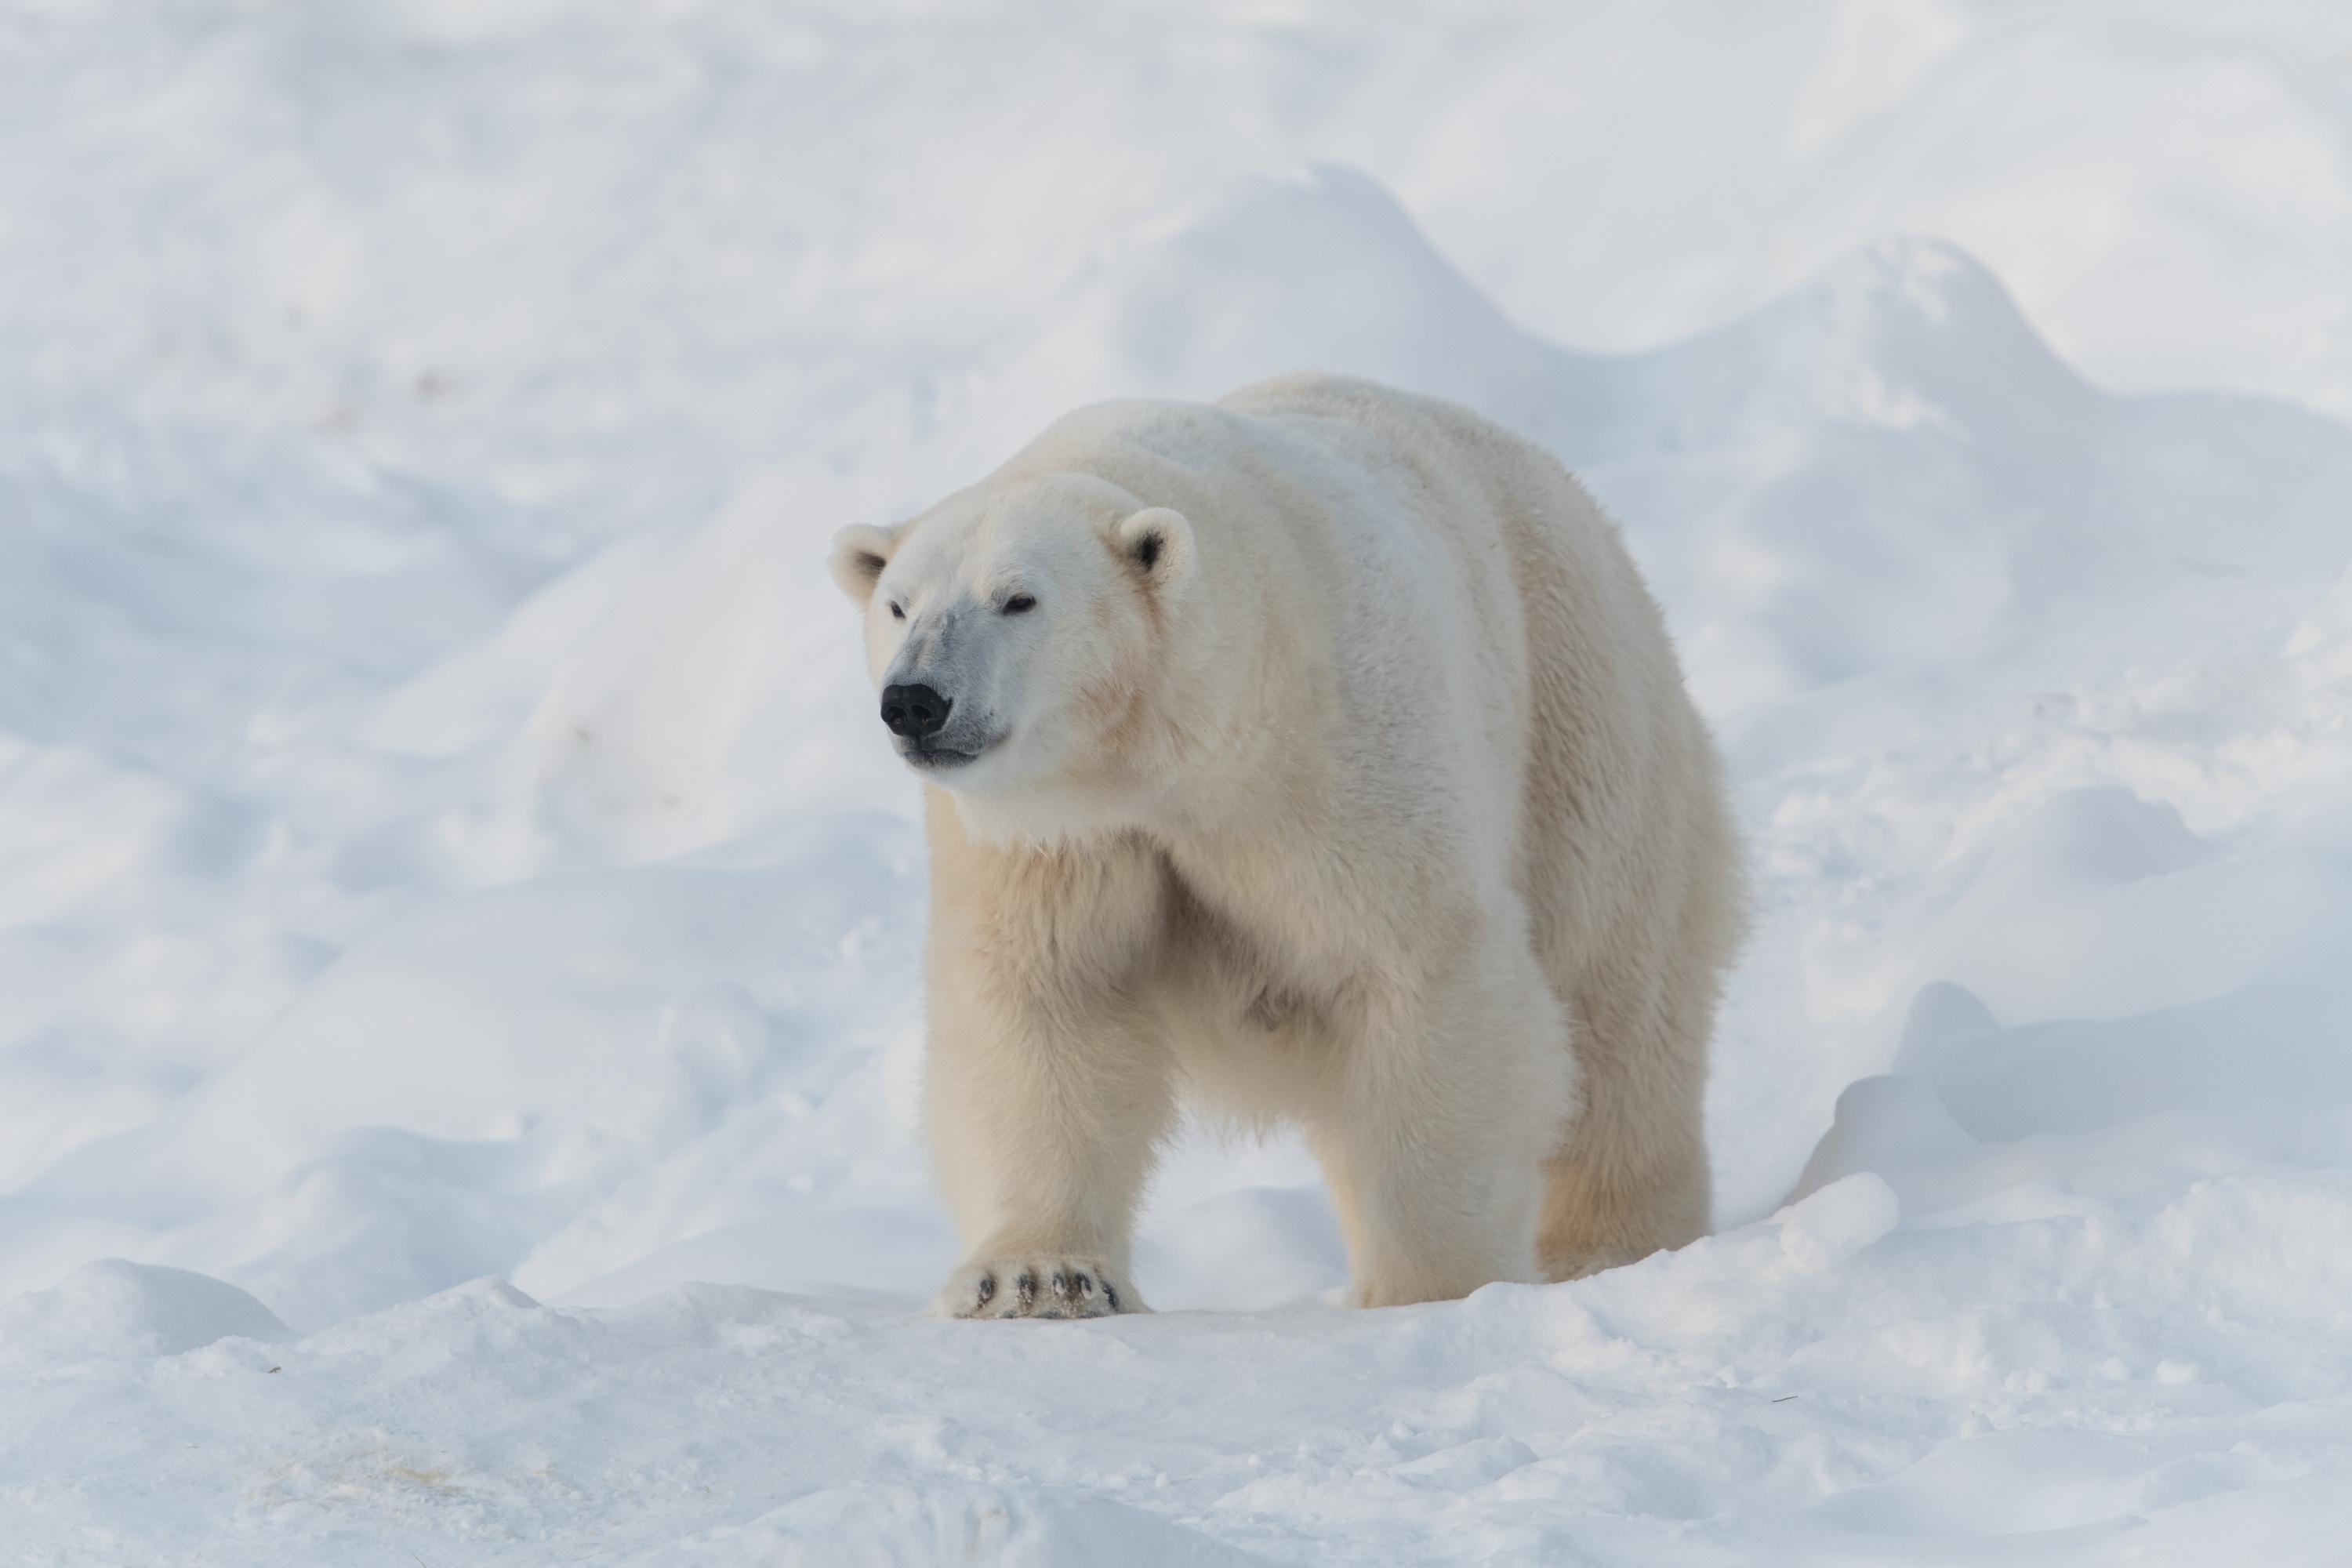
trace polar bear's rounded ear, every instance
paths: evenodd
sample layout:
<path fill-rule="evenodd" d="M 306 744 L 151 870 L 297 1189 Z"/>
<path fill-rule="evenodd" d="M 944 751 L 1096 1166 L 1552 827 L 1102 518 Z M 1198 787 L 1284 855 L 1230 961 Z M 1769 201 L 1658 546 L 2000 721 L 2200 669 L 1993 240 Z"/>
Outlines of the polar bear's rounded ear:
<path fill-rule="evenodd" d="M 897 543 L 896 531 L 866 524 L 853 524 L 839 531 L 834 539 L 829 563 L 833 574 L 845 592 L 861 605 L 866 603 Z"/>
<path fill-rule="evenodd" d="M 1193 563 L 1193 533 L 1189 521 L 1178 510 L 1154 506 L 1136 512 L 1120 521 L 1112 531 L 1112 545 L 1157 589 L 1164 593 L 1183 581 Z"/>

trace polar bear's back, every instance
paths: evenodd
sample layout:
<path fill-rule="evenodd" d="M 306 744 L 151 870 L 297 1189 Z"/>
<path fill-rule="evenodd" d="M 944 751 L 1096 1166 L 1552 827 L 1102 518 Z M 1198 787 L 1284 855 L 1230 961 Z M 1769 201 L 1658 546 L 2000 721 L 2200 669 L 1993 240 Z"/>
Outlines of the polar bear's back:
<path fill-rule="evenodd" d="M 1684 793 L 1675 786 L 1696 764 L 1712 792 L 1714 752 L 1686 694 L 1659 607 L 1639 575 L 1616 526 L 1550 451 L 1462 406 L 1348 377 L 1297 374 L 1244 387 L 1220 405 L 1323 454 L 1347 479 L 1322 479 L 1319 526 L 1337 531 L 1335 575 L 1348 579 L 1345 599 L 1360 621 L 1341 633 L 1348 643 L 1385 642 L 1415 664 L 1465 657 L 1476 662 L 1458 674 L 1462 701 L 1492 710 L 1501 730 L 1488 758 L 1525 775 L 1525 851 L 1541 856 L 1546 823 L 1567 812 L 1595 826 L 1646 798 Z M 1376 493 L 1360 505 L 1333 492 L 1351 482 Z M 1421 613 L 1439 626 L 1399 627 L 1391 618 Z M 1579 859 L 1590 862 L 1594 847 L 1578 845 Z"/>

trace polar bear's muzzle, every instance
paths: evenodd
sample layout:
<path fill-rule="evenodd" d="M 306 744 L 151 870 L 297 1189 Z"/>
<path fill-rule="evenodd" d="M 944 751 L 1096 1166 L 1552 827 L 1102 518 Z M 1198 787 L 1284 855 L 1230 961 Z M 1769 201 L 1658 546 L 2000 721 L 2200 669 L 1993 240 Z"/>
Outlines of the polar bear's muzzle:
<path fill-rule="evenodd" d="M 1005 739 L 1003 730 L 992 724 L 988 674 L 967 638 L 959 636 L 964 617 L 954 610 L 920 617 L 885 676 L 878 714 L 892 734 L 900 757 L 919 772 L 947 771 L 971 763 Z"/>
<path fill-rule="evenodd" d="M 961 733 L 965 726 L 949 727 L 957 704 L 926 681 L 886 685 L 881 696 L 880 717 L 898 741 L 898 751 L 906 761 L 920 769 L 948 769 L 967 764 L 993 744 L 993 740 L 975 742 Z"/>

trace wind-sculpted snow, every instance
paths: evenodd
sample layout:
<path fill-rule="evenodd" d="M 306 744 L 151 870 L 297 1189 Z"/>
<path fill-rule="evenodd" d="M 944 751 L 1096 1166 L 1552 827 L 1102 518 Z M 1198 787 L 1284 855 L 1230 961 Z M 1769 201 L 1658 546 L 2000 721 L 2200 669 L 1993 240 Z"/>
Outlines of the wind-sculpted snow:
<path fill-rule="evenodd" d="M 1625 18 L 1402 28 L 1376 49 L 1338 12 L 1167 22 L 1243 72 L 1153 180 L 1070 182 L 1069 123 L 1136 146 L 1214 75 L 1185 50 L 1127 63 L 1118 37 L 1042 49 L 1037 22 L 881 29 L 856 12 L 499 10 L 415 2 L 211 27 L 187 8 L 115 7 L 135 47 L 100 52 L 85 18 L 16 19 L 0 63 L 0 1540 L 34 1563 L 520 1563 L 2326 1562 L 2342 1538 L 2352 1455 L 2352 432 L 2293 405 L 2218 394 L 2115 395 L 2250 347 L 2224 375 L 2342 413 L 2342 179 L 2312 139 L 2342 108 L 2269 32 L 2248 24 L 2234 74 L 2183 44 L 2214 23 L 2134 9 L 2167 47 L 2100 53 L 2093 28 L 1964 7 L 1797 11 L 1767 36 L 1729 19 L 1644 92 L 1723 97 L 1702 169 L 1626 95 L 1660 40 Z M 1339 1312 L 1339 1230 L 1297 1143 L 1188 1136 L 1157 1185 L 1136 1268 L 1159 1317 L 1016 1331 L 916 1317 L 954 1252 L 918 1138 L 923 862 L 913 788 L 889 761 L 822 547 L 838 523 L 906 516 L 1086 397 L 1203 395 L 1298 366 L 1360 372 L 1464 399 L 1551 444 L 1623 521 L 1731 760 L 1758 874 L 1758 929 L 1724 1012 L 1709 1102 L 1718 1236 L 1596 1279 L 1385 1313 Z M 1862 232 L 1834 195 L 1905 149 L 1960 147 L 1894 205 L 1961 242 Z M 951 89 L 998 54 L 1063 91 L 1050 137 Z M 2182 255 L 2245 260 L 2126 342 Z M 2293 240 L 2226 217 L 2283 181 L 2302 194 Z M 2033 129 L 2039 162 L 1986 137 L 1992 90 Z M 86 197 L 104 244 L 40 245 Z M 2133 264 L 2074 249 L 2075 224 L 2109 224 Z M 1586 134 L 1611 102 L 1647 138 Z M 1294 142 L 1375 167 L 1289 164 Z M 1578 328 L 1565 349 L 1513 317 Z"/>
<path fill-rule="evenodd" d="M 51 1289 L 26 1293 L 0 1306 L 0 1369 L 17 1373 L 96 1360 L 142 1360 L 173 1356 L 231 1337 L 270 1342 L 291 1337 L 283 1323 L 249 1294 L 198 1273 L 106 1259 L 85 1266 Z"/>

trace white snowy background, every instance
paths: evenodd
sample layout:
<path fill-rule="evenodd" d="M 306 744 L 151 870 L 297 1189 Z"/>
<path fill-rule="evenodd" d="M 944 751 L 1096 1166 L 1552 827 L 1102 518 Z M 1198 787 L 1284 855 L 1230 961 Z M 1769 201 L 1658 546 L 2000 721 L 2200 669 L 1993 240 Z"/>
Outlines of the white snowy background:
<path fill-rule="evenodd" d="M 2335 0 L 1833 0 L 1653 5 L 591 0 L 9 0 L 0 6 L 0 1558 L 11 1564 L 2310 1563 L 2352 1562 L 2352 15 Z M 1084 1325 L 960 1325 L 915 1316 L 952 1253 L 914 1129 L 923 850 L 822 552 L 837 525 L 901 517 L 982 471 L 1065 406 L 1115 392 L 1201 395 L 1299 367 L 1355 371 L 1463 399 L 1550 443 L 1622 517 L 1732 762 L 1759 880 L 1759 925 L 1721 1021 L 1709 1109 L 1719 1235 L 1597 1279 L 1370 1314 L 1329 1305 L 1345 1260 L 1312 1167 L 1293 1143 L 1187 1142 L 1154 1192 L 1138 1275 L 1162 1314 Z"/>

